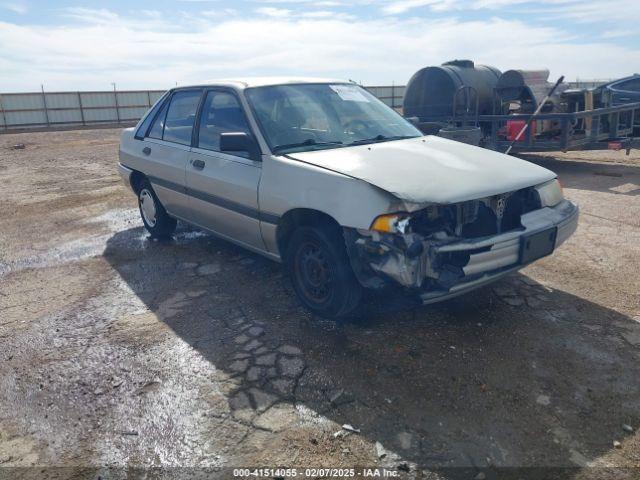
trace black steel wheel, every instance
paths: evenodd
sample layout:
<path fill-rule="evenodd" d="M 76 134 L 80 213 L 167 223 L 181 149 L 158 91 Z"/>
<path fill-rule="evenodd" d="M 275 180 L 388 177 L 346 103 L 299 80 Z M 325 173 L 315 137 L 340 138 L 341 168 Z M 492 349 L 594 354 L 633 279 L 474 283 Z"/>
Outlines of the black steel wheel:
<path fill-rule="evenodd" d="M 299 227 L 294 233 L 289 244 L 286 261 L 288 272 L 296 292 L 303 304 L 311 311 L 321 316 L 331 318 L 338 318 L 347 316 L 355 311 L 358 306 L 362 296 L 362 287 L 356 279 L 351 267 L 342 235 L 338 228 L 327 226 L 326 228 L 310 227 Z"/>

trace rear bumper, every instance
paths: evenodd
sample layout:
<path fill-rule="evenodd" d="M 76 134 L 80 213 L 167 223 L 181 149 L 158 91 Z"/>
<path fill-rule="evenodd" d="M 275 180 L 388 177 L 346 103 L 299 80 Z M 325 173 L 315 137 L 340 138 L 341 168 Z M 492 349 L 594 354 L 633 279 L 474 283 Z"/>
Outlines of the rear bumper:
<path fill-rule="evenodd" d="M 423 303 L 428 304 L 448 299 L 480 287 L 497 280 L 504 276 L 525 266 L 520 260 L 520 253 L 522 237 L 551 228 L 557 227 L 554 250 L 570 237 L 576 231 L 579 215 L 579 208 L 571 202 L 565 200 L 554 207 L 547 207 L 526 214 L 521 217 L 521 222 L 525 229 L 514 232 L 510 232 L 492 237 L 443 245 L 431 245 L 429 254 L 430 258 L 438 258 L 444 255 L 456 252 L 469 253 L 469 261 L 462 268 L 464 275 L 447 288 L 431 289 L 419 294 Z"/>
<path fill-rule="evenodd" d="M 125 185 L 129 188 L 133 190 L 131 182 L 131 176 L 133 172 L 133 170 L 119 163 L 118 166 L 118 172 L 122 179 Z"/>

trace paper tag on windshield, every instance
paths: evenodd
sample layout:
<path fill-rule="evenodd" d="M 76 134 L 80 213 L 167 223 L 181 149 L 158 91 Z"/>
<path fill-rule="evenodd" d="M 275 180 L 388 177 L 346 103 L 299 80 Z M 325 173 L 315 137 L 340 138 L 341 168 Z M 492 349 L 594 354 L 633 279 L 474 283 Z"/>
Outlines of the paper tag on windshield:
<path fill-rule="evenodd" d="M 365 102 L 370 102 L 363 94 L 358 87 L 351 85 L 330 85 L 330 88 L 337 93 L 342 100 L 346 101 Z"/>

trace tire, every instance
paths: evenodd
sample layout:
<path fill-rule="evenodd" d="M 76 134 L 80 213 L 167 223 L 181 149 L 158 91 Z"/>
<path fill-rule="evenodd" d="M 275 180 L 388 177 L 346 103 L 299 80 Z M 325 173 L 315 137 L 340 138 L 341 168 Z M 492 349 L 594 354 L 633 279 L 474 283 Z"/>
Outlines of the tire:
<path fill-rule="evenodd" d="M 307 309 L 320 316 L 333 319 L 344 318 L 355 312 L 359 305 L 363 291 L 352 270 L 341 231 L 336 227 L 328 225 L 324 228 L 308 227 L 300 227 L 295 230 L 288 245 L 285 263 L 286 269 L 298 297 Z"/>
<path fill-rule="evenodd" d="M 140 214 L 145 227 L 152 237 L 157 238 L 168 238 L 175 231 L 177 223 L 176 219 L 170 217 L 162 205 L 148 180 L 144 179 L 141 183 L 138 192 L 138 201 Z"/>

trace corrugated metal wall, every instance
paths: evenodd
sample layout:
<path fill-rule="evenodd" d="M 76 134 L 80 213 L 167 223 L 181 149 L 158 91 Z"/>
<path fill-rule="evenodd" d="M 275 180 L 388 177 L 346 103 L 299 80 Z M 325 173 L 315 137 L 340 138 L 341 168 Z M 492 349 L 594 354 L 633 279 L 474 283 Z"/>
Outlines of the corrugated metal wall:
<path fill-rule="evenodd" d="M 146 91 L 134 91 L 66 92 L 10 93 L 0 94 L 0 132 L 15 129 L 57 127 L 85 126 L 104 124 L 132 123 L 137 121 L 165 91 Z"/>
<path fill-rule="evenodd" d="M 370 92 L 389 106 L 395 109 L 401 109 L 405 90 L 405 86 L 398 86 L 393 85 L 389 86 L 368 86 L 364 87 Z"/>
<path fill-rule="evenodd" d="M 157 100 L 165 92 L 160 90 L 120 91 L 68 92 L 8 93 L 0 94 L 0 132 L 31 128 L 64 127 L 135 123 Z M 401 108 L 405 86 L 371 86 L 366 88 L 388 105 L 397 109 Z"/>

